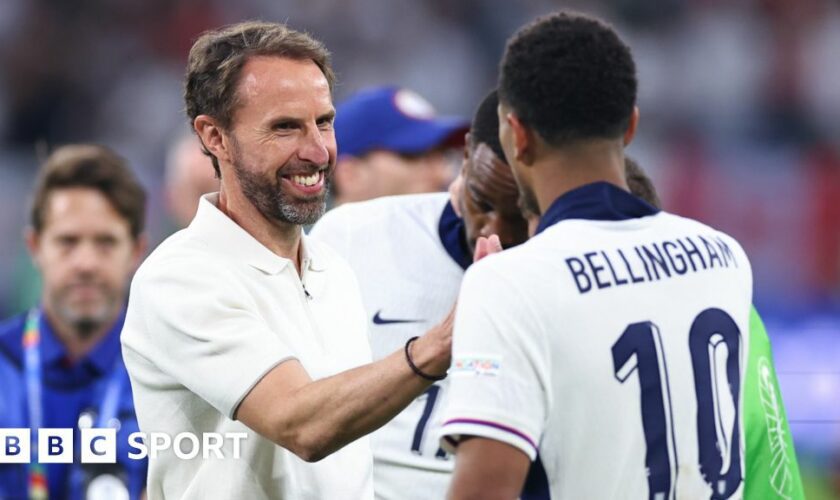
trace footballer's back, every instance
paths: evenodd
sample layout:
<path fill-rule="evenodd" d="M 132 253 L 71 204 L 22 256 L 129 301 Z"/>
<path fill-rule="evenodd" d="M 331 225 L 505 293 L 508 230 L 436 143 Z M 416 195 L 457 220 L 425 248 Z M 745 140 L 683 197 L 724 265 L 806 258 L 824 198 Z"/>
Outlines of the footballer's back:
<path fill-rule="evenodd" d="M 456 320 L 453 361 L 453 390 L 444 433 L 452 439 L 471 434 L 502 440 L 517 446 L 536 460 L 531 472 L 544 470 L 544 475 L 531 474 L 523 496 L 541 488 L 550 490 L 552 498 L 726 498 L 740 495 L 742 479 L 742 426 L 738 411 L 747 346 L 752 284 L 750 265 L 740 245 L 728 236 L 696 221 L 662 213 L 620 221 L 569 219 L 549 227 L 528 243 L 476 264 L 466 273 Z"/>

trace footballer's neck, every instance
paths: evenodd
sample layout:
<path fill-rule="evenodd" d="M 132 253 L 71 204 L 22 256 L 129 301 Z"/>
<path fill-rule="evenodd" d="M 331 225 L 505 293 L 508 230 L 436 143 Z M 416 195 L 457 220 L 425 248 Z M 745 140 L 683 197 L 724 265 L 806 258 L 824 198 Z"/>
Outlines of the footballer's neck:
<path fill-rule="evenodd" d="M 301 226 L 293 224 L 268 219 L 246 198 L 240 189 L 232 188 L 226 189 L 223 182 L 220 187 L 218 208 L 259 242 L 278 256 L 291 260 L 295 265 L 296 269 L 300 272 L 300 252 Z"/>
<path fill-rule="evenodd" d="M 607 182 L 629 192 L 625 174 L 623 146 L 620 140 L 604 140 L 598 139 L 578 142 L 562 148 L 545 148 L 532 166 L 532 188 L 541 212 L 545 212 L 557 198 L 570 191 L 585 185 L 596 182 Z"/>

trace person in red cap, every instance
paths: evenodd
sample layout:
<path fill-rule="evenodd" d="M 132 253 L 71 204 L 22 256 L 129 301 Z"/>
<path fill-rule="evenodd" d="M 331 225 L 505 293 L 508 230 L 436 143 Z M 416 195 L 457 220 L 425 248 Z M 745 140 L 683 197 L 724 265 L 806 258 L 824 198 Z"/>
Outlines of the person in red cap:
<path fill-rule="evenodd" d="M 333 185 L 333 198 L 335 205 L 391 195 L 443 191 L 452 179 L 454 162 L 449 162 L 447 153 L 451 148 L 462 148 L 464 133 L 469 127 L 468 120 L 458 117 L 438 117 L 431 103 L 413 91 L 396 87 L 376 87 L 363 90 L 353 95 L 338 107 L 335 126 L 339 155 Z"/>

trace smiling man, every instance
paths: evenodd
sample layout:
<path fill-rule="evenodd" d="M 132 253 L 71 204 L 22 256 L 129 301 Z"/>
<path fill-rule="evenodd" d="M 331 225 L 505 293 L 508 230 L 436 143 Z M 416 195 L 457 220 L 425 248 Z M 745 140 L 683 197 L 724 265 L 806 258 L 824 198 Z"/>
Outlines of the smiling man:
<path fill-rule="evenodd" d="M 245 432 L 238 458 L 179 460 L 172 449 L 150 460 L 148 500 L 224 498 L 272 499 L 373 498 L 370 445 L 362 437 L 388 421 L 446 371 L 450 360 L 451 318 L 376 363 L 370 363 L 365 316 L 355 278 L 348 265 L 328 248 L 302 236 L 301 227 L 320 218 L 336 156 L 331 93 L 333 77 L 325 47 L 310 37 L 276 23 L 247 22 L 203 34 L 190 51 L 185 92 L 187 115 L 221 179 L 220 193 L 204 196 L 191 226 L 167 239 L 144 263 L 133 282 L 122 346 L 133 385 L 141 430 L 171 435 Z M 235 457 L 234 440 L 225 440 L 224 457 Z"/>

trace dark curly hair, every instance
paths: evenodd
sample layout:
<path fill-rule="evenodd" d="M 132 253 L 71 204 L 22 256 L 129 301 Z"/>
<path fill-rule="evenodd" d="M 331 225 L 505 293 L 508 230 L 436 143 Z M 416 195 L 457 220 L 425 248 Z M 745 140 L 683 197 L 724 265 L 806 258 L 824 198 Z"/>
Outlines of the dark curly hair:
<path fill-rule="evenodd" d="M 246 21 L 203 33 L 195 42 L 190 50 L 184 88 L 186 113 L 192 123 L 198 115 L 205 114 L 217 119 L 222 128 L 229 128 L 235 111 L 241 100 L 236 92 L 241 70 L 250 57 L 267 55 L 299 60 L 312 60 L 323 72 L 331 89 L 336 79 L 330 65 L 330 54 L 322 43 L 305 33 L 294 30 L 282 24 L 257 21 Z M 204 153 L 211 157 L 217 177 L 221 177 L 218 160 L 203 147 Z"/>
<path fill-rule="evenodd" d="M 540 18 L 521 29 L 508 41 L 500 68 L 499 98 L 513 110 L 522 122 L 532 128 L 551 145 L 559 147 L 580 139 L 615 138 L 621 136 L 627 128 L 635 106 L 637 83 L 635 66 L 629 47 L 624 44 L 612 28 L 599 20 L 577 13 L 562 12 Z"/>

